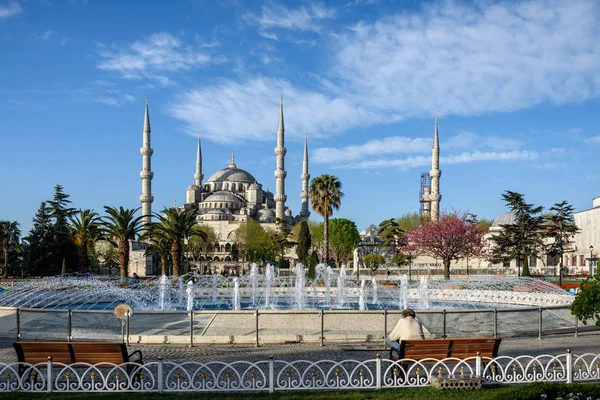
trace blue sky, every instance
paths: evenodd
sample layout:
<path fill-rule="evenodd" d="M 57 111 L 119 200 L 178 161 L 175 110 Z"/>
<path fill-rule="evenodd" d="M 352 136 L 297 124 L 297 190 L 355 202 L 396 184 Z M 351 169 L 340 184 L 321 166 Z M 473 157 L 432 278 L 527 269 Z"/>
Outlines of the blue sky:
<path fill-rule="evenodd" d="M 296 215 L 300 207 L 300 181 L 303 138 L 308 133 L 311 177 L 326 173 L 337 175 L 343 184 L 343 206 L 335 216 L 353 219 L 361 230 L 372 223 L 418 210 L 420 173 L 429 170 L 434 116 L 439 115 L 442 209 L 467 210 L 490 220 L 507 210 L 500 196 L 504 190 L 522 191 L 529 202 L 547 207 L 566 199 L 578 210 L 589 208 L 593 197 L 599 195 L 600 110 L 600 5 L 595 0 L 499 2 L 351 0 L 320 2 L 207 0 L 201 1 L 0 0 L 0 219 L 18 220 L 25 235 L 41 201 L 52 197 L 54 184 L 62 184 L 76 207 L 102 211 L 103 205 L 139 207 L 144 96 L 149 96 L 152 131 L 154 210 L 184 201 L 185 190 L 193 181 L 197 132 L 202 135 L 205 180 L 214 172 L 228 165 L 233 150 L 237 165 L 253 174 L 264 188 L 274 189 L 276 131 L 279 96 L 283 94 L 286 128 L 288 205 Z"/>

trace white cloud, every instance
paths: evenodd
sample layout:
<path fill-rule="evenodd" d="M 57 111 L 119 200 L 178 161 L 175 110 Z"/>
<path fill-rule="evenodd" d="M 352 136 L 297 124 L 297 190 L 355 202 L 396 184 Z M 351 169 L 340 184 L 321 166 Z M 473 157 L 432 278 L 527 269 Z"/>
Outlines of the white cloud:
<path fill-rule="evenodd" d="M 359 102 L 382 111 L 395 110 L 406 116 L 446 114 L 470 115 L 484 112 L 511 111 L 546 103 L 576 103 L 598 96 L 600 92 L 600 25 L 596 23 L 600 16 L 600 8 L 594 0 L 568 1 L 541 1 L 495 3 L 481 2 L 477 7 L 449 1 L 436 5 L 424 2 L 420 13 L 404 13 L 370 23 L 360 23 L 337 38 L 339 45 L 335 59 L 334 73 L 345 79 L 345 85 Z"/>
<path fill-rule="evenodd" d="M 353 145 L 340 148 L 318 148 L 311 152 L 311 159 L 318 163 L 337 163 L 345 161 L 354 160 L 390 154 L 405 153 L 423 153 L 431 149 L 432 143 L 432 139 L 418 138 L 414 139 L 406 137 L 389 137 L 379 140 L 373 140 L 361 145 Z"/>
<path fill-rule="evenodd" d="M 467 148 L 487 149 L 496 150 L 511 150 L 518 149 L 522 144 L 522 142 L 516 139 L 508 137 L 504 137 L 488 134 L 479 135 L 475 133 L 467 131 L 462 131 L 460 132 L 443 143 L 444 149 Z"/>
<path fill-rule="evenodd" d="M 282 29 L 319 32 L 321 30 L 320 21 L 332 18 L 336 15 L 333 10 L 327 7 L 322 3 L 311 3 L 296 9 L 291 9 L 279 4 L 274 4 L 270 6 L 263 5 L 261 9 L 260 15 L 249 13 L 244 14 L 242 18 L 248 25 L 258 25 L 260 35 L 277 40 L 275 34 L 265 33 L 266 30 L 273 29 Z"/>
<path fill-rule="evenodd" d="M 325 132 L 338 132 L 343 130 L 349 125 L 356 126 L 368 121 L 372 123 L 377 121 L 378 115 L 369 115 L 368 111 L 357 108 L 342 99 L 328 97 L 324 94 L 298 89 L 286 81 L 272 78 L 259 77 L 240 83 L 229 80 L 223 80 L 211 86 L 206 86 L 181 94 L 169 108 L 171 115 L 185 122 L 191 135 L 199 130 L 203 131 L 203 137 L 219 142 L 227 142 L 243 140 L 273 140 L 277 128 L 280 94 L 284 95 L 284 108 L 286 136 L 302 137 L 306 131 L 313 138 Z"/>
<path fill-rule="evenodd" d="M 38 39 L 46 41 L 55 42 L 63 46 L 68 43 L 73 41 L 73 40 L 57 32 L 50 30 L 46 31 L 45 31 L 40 34 L 34 34 L 34 36 Z"/>
<path fill-rule="evenodd" d="M 455 155 L 440 157 L 440 162 L 443 170 L 443 165 L 454 164 L 461 164 L 474 162 L 493 161 L 521 161 L 536 160 L 539 156 L 537 152 L 524 150 L 522 151 L 496 152 L 483 152 L 479 151 L 471 152 L 465 152 Z M 415 167 L 431 166 L 431 155 L 427 156 L 417 156 L 400 159 L 387 159 L 365 160 L 356 163 L 344 164 L 334 167 L 337 169 L 381 169 L 393 167 L 403 169 L 407 169 Z"/>
<path fill-rule="evenodd" d="M 135 79 L 145 78 L 156 79 L 163 84 L 171 83 L 169 78 L 164 74 L 189 70 L 193 68 L 209 64 L 214 62 L 210 54 L 204 52 L 193 46 L 184 45 L 179 39 L 168 33 L 163 32 L 150 35 L 146 40 L 134 42 L 124 49 L 117 49 L 103 45 L 98 46 L 98 52 L 103 59 L 98 65 L 99 69 L 121 73 L 122 78 Z M 222 58 L 216 62 L 224 62 Z"/>
<path fill-rule="evenodd" d="M 112 106 L 119 107 L 126 103 L 133 103 L 135 100 L 134 96 L 126 93 L 118 86 L 111 82 L 101 80 L 97 80 L 88 84 L 84 87 L 75 91 L 77 92 L 78 98 L 93 102 Z"/>
<path fill-rule="evenodd" d="M 14 2 L 10 2 L 10 3 L 2 5 L 0 5 L 0 20 L 2 20 L 10 18 L 20 14 L 23 12 L 22 8 L 18 3 Z"/>
<path fill-rule="evenodd" d="M 361 23 L 334 35 L 333 48 L 326 49 L 331 56 L 328 71 L 310 74 L 311 88 L 306 88 L 285 80 L 261 77 L 247 78 L 243 81 L 220 80 L 211 86 L 184 92 L 171 107 L 172 115 L 187 122 L 193 131 L 204 126 L 209 128 L 216 141 L 272 139 L 273 104 L 281 93 L 291 100 L 290 123 L 296 136 L 307 130 L 310 135 L 335 134 L 357 127 L 398 121 L 404 118 L 438 115 L 476 115 L 493 112 L 507 112 L 547 104 L 579 103 L 600 96 L 600 23 L 600 8 L 594 0 L 575 0 L 568 2 L 549 0 L 542 3 L 538 1 L 497 3 L 477 2 L 473 5 L 451 2 L 423 3 L 420 9 L 383 18 L 371 23 Z M 244 18 L 262 29 L 281 28 L 304 30 L 316 29 L 318 20 L 331 17 L 333 12 L 321 6 L 306 6 L 292 10 L 278 6 L 263 6 L 261 15 L 247 14 Z M 447 142 L 448 148 L 478 142 L 478 150 L 502 153 L 517 150 L 521 144 L 518 140 L 499 137 L 474 137 L 467 131 Z M 245 71 L 243 60 L 238 61 L 237 71 Z"/>

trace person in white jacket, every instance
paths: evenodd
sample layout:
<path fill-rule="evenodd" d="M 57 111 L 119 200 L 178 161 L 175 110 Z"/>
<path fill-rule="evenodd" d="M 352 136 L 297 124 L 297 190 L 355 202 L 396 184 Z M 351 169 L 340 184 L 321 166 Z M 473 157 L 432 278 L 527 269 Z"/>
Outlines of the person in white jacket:
<path fill-rule="evenodd" d="M 421 322 L 416 317 L 415 312 L 411 309 L 402 310 L 402 317 L 398 322 L 390 334 L 386 338 L 386 343 L 398 353 L 400 349 L 400 340 L 425 339 Z"/>

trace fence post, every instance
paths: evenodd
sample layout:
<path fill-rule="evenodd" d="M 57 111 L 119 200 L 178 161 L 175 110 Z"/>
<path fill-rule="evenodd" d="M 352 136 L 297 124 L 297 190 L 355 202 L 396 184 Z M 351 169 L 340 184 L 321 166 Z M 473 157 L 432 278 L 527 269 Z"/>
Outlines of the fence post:
<path fill-rule="evenodd" d="M 70 308 L 68 311 L 68 321 L 67 331 L 68 329 L 67 336 L 67 341 L 70 342 L 72 337 L 72 311 Z"/>
<path fill-rule="evenodd" d="M 494 308 L 493 313 L 493 334 L 494 338 L 497 338 L 498 336 L 498 312 L 497 308 Z"/>
<path fill-rule="evenodd" d="M 578 337 L 578 319 L 579 318 L 575 317 L 575 335 L 573 336 Z"/>
<path fill-rule="evenodd" d="M 129 310 L 127 310 L 126 317 L 127 317 L 126 322 L 126 343 L 129 347 L 130 343 L 130 314 Z"/>
<path fill-rule="evenodd" d="M 386 343 L 387 332 L 387 309 L 384 309 L 384 333 L 383 338 L 384 346 L 387 342 Z"/>
<path fill-rule="evenodd" d="M 269 380 L 269 393 L 274 393 L 274 367 L 273 356 L 269 356 L 268 364 L 269 366 L 268 378 Z"/>
<path fill-rule="evenodd" d="M 442 338 L 447 338 L 446 331 L 446 322 L 447 324 L 446 317 L 446 309 L 444 309 L 442 310 L 443 318 L 443 333 Z"/>
<path fill-rule="evenodd" d="M 258 347 L 259 347 L 259 312 L 257 309 L 255 312 L 255 346 Z"/>
<path fill-rule="evenodd" d="M 573 383 L 573 371 L 572 358 L 572 354 L 570 349 L 566 349 L 567 355 L 566 354 L 567 373 L 567 379 L 566 383 Z"/>
<path fill-rule="evenodd" d="M 321 332 L 321 336 L 320 341 L 321 339 L 320 347 L 324 346 L 324 310 L 320 310 L 320 314 Z"/>
<path fill-rule="evenodd" d="M 160 356 L 158 356 L 157 377 L 158 385 L 158 389 L 159 393 L 163 393 L 163 381 L 164 377 L 163 362 L 163 358 Z"/>
<path fill-rule="evenodd" d="M 382 380 L 381 373 L 381 354 L 378 353 L 376 356 L 376 389 L 381 389 L 381 384 Z"/>
<path fill-rule="evenodd" d="M 541 340 L 542 340 L 543 331 L 542 316 L 542 311 L 543 311 L 541 307 L 539 307 L 539 312 L 538 325 L 539 323 L 538 330 L 538 339 Z"/>
<path fill-rule="evenodd" d="M 21 337 L 20 328 L 20 312 L 21 312 L 20 308 L 17 308 L 16 311 L 16 334 L 17 336 L 16 341 L 19 342 Z"/>
<path fill-rule="evenodd" d="M 193 347 L 194 343 L 194 334 L 193 330 L 194 326 L 193 327 L 194 321 L 194 315 L 193 311 L 190 311 L 190 343 L 189 347 Z"/>
<path fill-rule="evenodd" d="M 46 376 L 47 383 L 47 392 L 50 393 L 52 392 L 53 388 L 52 370 L 53 366 L 52 360 L 52 356 L 48 356 L 47 359 L 48 360 L 47 365 L 47 378 Z"/>
<path fill-rule="evenodd" d="M 476 359 L 476 373 L 475 373 L 477 378 L 480 378 L 482 373 L 481 369 L 482 365 L 481 353 L 479 352 L 477 352 Z"/>

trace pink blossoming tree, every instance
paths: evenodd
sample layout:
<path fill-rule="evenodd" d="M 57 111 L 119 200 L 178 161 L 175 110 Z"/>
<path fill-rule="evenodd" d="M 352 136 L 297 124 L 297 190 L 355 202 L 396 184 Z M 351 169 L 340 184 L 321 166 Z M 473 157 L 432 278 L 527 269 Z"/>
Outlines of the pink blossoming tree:
<path fill-rule="evenodd" d="M 424 255 L 437 258 L 442 260 L 444 268 L 444 275 L 447 280 L 450 276 L 450 265 L 452 261 L 457 261 L 466 257 L 470 257 L 479 254 L 483 251 L 483 231 L 477 227 L 477 222 L 472 219 L 469 213 L 443 214 L 438 221 L 426 221 L 421 225 L 406 232 L 406 237 L 408 244 L 408 250 L 415 255 Z"/>

